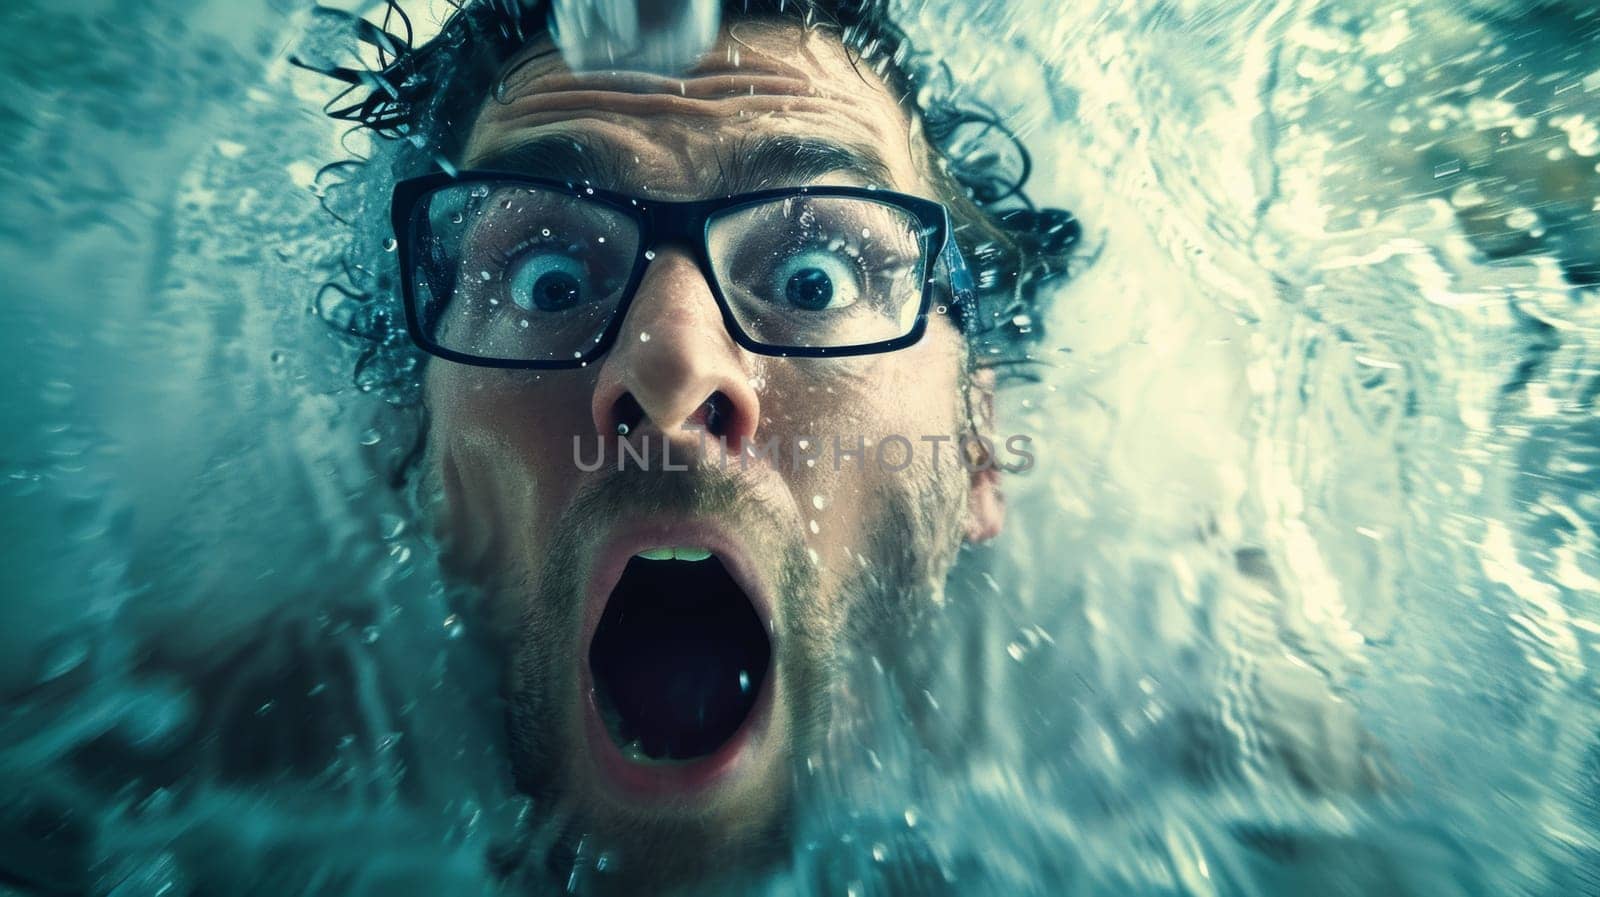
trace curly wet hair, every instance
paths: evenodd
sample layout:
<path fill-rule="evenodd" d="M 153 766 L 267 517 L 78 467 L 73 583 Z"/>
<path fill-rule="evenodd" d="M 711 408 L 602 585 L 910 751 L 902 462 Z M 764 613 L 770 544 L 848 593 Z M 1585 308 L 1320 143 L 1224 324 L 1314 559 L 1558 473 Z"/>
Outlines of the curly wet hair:
<path fill-rule="evenodd" d="M 958 310 L 974 367 L 995 369 L 1002 381 L 1033 378 L 1049 283 L 1066 276 L 1083 231 L 1075 217 L 1065 210 L 1036 207 L 1023 191 L 1032 169 L 1028 152 L 992 110 L 958 89 L 947 65 L 916 49 L 890 13 L 888 0 L 723 0 L 724 18 L 782 18 L 837 32 L 855 66 L 871 68 L 920 119 L 936 160 L 935 185 L 952 216 L 956 238 L 972 272 L 977 294 L 973 307 Z M 461 0 L 433 39 L 414 45 L 412 23 L 399 0 L 388 0 L 381 24 L 323 8 L 322 13 L 340 18 L 377 63 L 357 68 L 298 55 L 289 60 L 349 85 L 325 108 L 327 114 L 387 140 L 388 181 L 456 160 L 477 109 L 496 87 L 511 56 L 548 31 L 550 0 Z M 415 401 L 423 356 L 408 343 L 392 277 L 371 261 L 372 241 L 357 240 L 344 264 L 348 283 L 326 285 L 317 305 L 324 318 L 362 348 L 354 376 L 362 390 L 379 390 L 402 405 Z M 377 185 L 369 184 L 367 204 L 387 197 Z M 358 163 L 333 163 L 331 170 L 355 164 L 370 170 L 376 158 Z M 363 220 L 388 220 L 370 208 L 361 211 Z"/>

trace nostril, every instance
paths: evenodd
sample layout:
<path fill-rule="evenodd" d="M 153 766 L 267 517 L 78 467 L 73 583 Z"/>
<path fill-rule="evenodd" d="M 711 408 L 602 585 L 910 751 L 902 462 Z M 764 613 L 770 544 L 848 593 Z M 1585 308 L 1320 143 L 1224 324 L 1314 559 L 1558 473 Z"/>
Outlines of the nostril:
<path fill-rule="evenodd" d="M 644 409 L 631 393 L 624 393 L 613 405 L 611 415 L 612 426 L 620 433 L 624 435 L 638 428 L 644 417 Z"/>
<path fill-rule="evenodd" d="M 702 407 L 703 415 L 703 424 L 707 432 L 712 436 L 721 438 L 726 436 L 731 419 L 732 405 L 731 400 L 719 391 L 712 394 L 706 401 Z"/>

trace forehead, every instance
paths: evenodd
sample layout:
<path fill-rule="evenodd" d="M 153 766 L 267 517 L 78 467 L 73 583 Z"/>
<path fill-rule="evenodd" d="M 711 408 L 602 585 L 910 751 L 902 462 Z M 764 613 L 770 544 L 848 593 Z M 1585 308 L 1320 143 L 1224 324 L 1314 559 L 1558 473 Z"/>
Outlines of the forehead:
<path fill-rule="evenodd" d="M 717 45 L 680 78 L 625 71 L 573 74 L 548 40 L 536 43 L 514 58 L 476 114 L 461 161 L 465 167 L 510 170 L 545 176 L 585 178 L 607 188 L 663 199 L 691 199 L 801 183 L 870 184 L 913 193 L 927 193 L 914 118 L 867 63 L 852 59 L 834 32 L 781 21 L 738 21 L 724 28 Z"/>

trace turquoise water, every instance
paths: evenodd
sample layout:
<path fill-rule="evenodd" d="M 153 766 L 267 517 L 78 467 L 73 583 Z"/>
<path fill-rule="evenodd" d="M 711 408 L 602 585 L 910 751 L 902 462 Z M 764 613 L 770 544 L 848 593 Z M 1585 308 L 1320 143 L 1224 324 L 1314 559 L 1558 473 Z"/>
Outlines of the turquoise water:
<path fill-rule="evenodd" d="M 949 57 L 953 79 L 1008 114 L 1034 154 L 1036 200 L 1076 211 L 1090 244 L 1049 319 L 1045 379 L 1006 394 L 1000 414 L 1040 440 L 1039 467 L 1009 486 L 1011 525 L 996 547 L 962 558 L 944 611 L 916 646 L 931 671 L 923 694 L 906 695 L 864 674 L 857 713 L 813 771 L 790 872 L 739 888 L 783 894 L 1600 894 L 1600 657 L 1600 310 L 1600 27 L 1585 3 L 1131 2 L 910 6 L 912 34 Z M 1 11 L 0 218 L 4 560 L 0 583 L 0 886 L 51 893 L 469 893 L 495 890 L 489 857 L 538 849 L 538 813 L 509 790 L 491 664 L 440 581 L 430 546 L 388 476 L 412 449 L 415 420 L 332 331 L 363 311 L 337 290 L 347 218 L 371 213 L 325 164 L 367 149 L 317 113 L 330 87 L 284 61 L 316 20 L 302 3 L 20 3 Z M 929 770 L 900 721 L 923 719 L 926 737 L 968 744 L 967 764 Z M 566 879 L 580 891 L 601 858 L 579 855 Z"/>

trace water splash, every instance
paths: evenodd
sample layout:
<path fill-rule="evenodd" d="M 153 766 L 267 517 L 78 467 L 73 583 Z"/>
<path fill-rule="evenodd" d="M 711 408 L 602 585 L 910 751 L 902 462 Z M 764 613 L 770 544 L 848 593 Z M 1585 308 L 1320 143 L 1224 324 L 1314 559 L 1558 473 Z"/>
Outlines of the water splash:
<path fill-rule="evenodd" d="M 663 75 L 676 75 L 684 72 L 714 45 L 719 29 L 721 8 L 717 0 L 690 0 L 681 3 L 662 0 L 553 0 L 550 18 L 551 30 L 568 66 L 575 71 L 620 70 L 645 71 Z"/>

